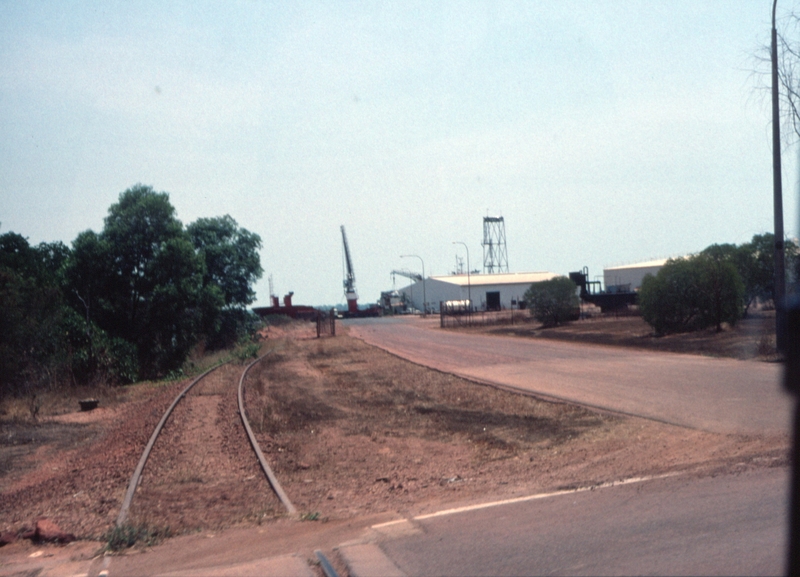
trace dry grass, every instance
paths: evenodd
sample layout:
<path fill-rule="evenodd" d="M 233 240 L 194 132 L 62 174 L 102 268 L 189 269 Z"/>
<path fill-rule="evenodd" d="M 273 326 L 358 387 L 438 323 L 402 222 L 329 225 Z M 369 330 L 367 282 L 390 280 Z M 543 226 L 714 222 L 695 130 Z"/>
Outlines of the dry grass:
<path fill-rule="evenodd" d="M 530 338 L 544 338 L 586 343 L 639 348 L 664 352 L 673 352 L 750 360 L 778 361 L 774 338 L 774 311 L 754 311 L 745 319 L 740 320 L 734 327 L 724 325 L 723 331 L 717 332 L 713 329 L 656 337 L 651 327 L 638 316 L 599 316 L 584 320 L 571 322 L 555 328 L 544 328 L 533 321 L 521 324 L 459 329 L 495 334 L 509 335 Z"/>

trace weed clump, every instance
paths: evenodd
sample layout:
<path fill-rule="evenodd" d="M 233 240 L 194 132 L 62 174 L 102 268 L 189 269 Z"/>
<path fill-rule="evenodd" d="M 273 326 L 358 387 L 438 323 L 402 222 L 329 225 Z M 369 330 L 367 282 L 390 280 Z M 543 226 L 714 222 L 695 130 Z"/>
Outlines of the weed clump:
<path fill-rule="evenodd" d="M 106 542 L 104 549 L 110 552 L 119 552 L 137 545 L 143 547 L 150 547 L 156 545 L 171 536 L 171 532 L 169 527 L 165 527 L 161 528 L 144 525 L 136 525 L 125 524 L 113 527 L 103 535 L 102 540 Z"/>

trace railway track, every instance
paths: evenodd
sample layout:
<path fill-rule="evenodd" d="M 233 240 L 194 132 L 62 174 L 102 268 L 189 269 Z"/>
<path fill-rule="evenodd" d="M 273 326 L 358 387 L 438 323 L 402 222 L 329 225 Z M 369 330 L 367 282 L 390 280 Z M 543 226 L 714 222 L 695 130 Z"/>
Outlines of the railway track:
<path fill-rule="evenodd" d="M 243 368 L 232 364 L 220 365 L 198 376 L 179 393 L 162 417 L 152 434 L 131 477 L 116 523 L 118 527 L 127 523 L 157 527 L 179 527 L 187 529 L 247 519 L 251 519 L 296 512 L 265 459 L 249 424 L 243 404 L 243 390 L 248 372 L 270 352 Z"/>

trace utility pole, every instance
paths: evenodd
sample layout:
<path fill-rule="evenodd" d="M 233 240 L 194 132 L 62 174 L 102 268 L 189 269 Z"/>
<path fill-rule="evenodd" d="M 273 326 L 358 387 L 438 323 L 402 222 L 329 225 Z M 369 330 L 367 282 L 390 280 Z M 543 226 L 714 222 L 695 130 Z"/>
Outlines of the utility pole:
<path fill-rule="evenodd" d="M 797 398 L 800 391 L 800 330 L 800 310 L 795 301 L 789 314 L 785 297 L 785 273 L 782 198 L 780 123 L 776 13 L 777 0 L 773 0 L 772 13 L 771 48 L 773 151 L 773 176 L 775 244 L 774 257 L 775 273 L 774 278 L 775 288 L 774 292 L 776 315 L 776 346 L 779 353 L 785 355 L 784 387 L 793 395 L 793 439 L 791 455 L 792 466 L 790 498 L 789 531 L 786 571 L 788 575 L 800 575 L 800 403 Z"/>
<path fill-rule="evenodd" d="M 776 12 L 777 0 L 773 0 L 772 15 L 771 46 L 772 100 L 773 178 L 774 228 L 774 302 L 776 313 L 776 347 L 779 353 L 783 354 L 786 350 L 785 266 L 784 251 L 784 236 L 782 194 L 780 121 L 777 36 L 776 23 Z"/>

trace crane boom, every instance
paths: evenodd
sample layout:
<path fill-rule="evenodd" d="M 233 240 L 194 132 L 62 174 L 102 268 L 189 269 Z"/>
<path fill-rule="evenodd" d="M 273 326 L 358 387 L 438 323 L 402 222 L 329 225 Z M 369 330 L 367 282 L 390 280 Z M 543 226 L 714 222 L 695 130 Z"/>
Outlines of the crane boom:
<path fill-rule="evenodd" d="M 355 288 L 355 277 L 344 225 L 340 225 L 343 242 L 346 270 L 343 284 L 345 291 L 345 295 L 350 313 L 357 313 L 358 309 L 357 300 L 358 297 Z"/>
<path fill-rule="evenodd" d="M 412 273 L 408 271 L 398 270 L 393 270 L 391 274 L 393 275 L 398 275 L 406 277 L 417 282 L 422 281 L 422 275 L 416 273 Z"/>

